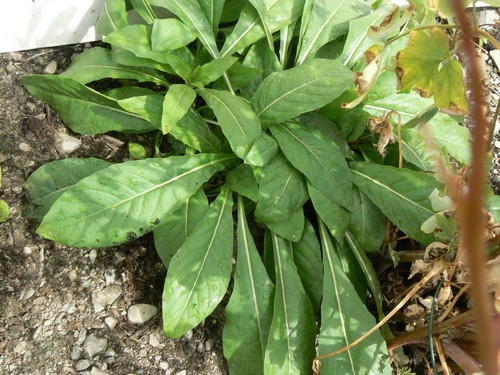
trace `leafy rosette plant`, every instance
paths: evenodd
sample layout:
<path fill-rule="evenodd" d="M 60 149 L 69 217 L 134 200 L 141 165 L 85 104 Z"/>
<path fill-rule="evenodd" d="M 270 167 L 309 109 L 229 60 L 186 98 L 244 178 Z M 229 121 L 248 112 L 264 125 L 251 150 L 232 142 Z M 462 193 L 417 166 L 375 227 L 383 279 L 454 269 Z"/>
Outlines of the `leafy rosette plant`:
<path fill-rule="evenodd" d="M 42 220 L 37 233 L 46 238 L 71 247 L 94 248 L 115 246 L 152 231 L 156 248 L 168 271 L 163 292 L 163 320 L 165 335 L 177 339 L 204 320 L 221 302 L 233 277 L 234 283 L 226 310 L 223 347 L 232 374 L 310 374 L 314 358 L 350 344 L 377 323 L 365 304 L 369 293 L 377 305 L 378 319 L 383 317 L 382 298 L 377 276 L 366 254 L 379 250 L 385 239 L 387 219 L 407 236 L 425 245 L 434 241 L 434 235 L 421 231 L 421 225 L 435 215 L 429 196 L 442 187 L 432 175 L 437 159 L 458 165 L 469 163 L 468 130 L 438 108 L 465 112 L 461 66 L 456 64 L 446 34 L 440 29 L 425 30 L 419 27 L 434 24 L 433 13 L 419 0 L 403 10 L 388 1 L 300 0 L 148 0 L 107 0 L 96 27 L 111 48 L 93 47 L 75 57 L 70 67 L 60 75 L 31 75 L 20 80 L 33 95 L 48 103 L 74 132 L 82 134 L 121 133 L 156 133 L 155 156 L 113 164 L 97 159 L 68 159 L 47 163 L 31 175 L 26 186 L 32 200 L 27 215 Z M 325 374 L 391 374 L 387 350 L 382 332 L 378 330 L 360 344 L 321 362 Z M 432 69 L 423 85 L 450 80 L 453 84 L 427 91 L 426 99 L 410 89 L 424 90 L 413 69 Z M 420 130 L 425 123 L 436 145 L 430 149 Z M 437 37 L 441 43 L 411 44 L 416 40 Z M 260 228 L 265 234 L 255 241 L 250 227 Z M 451 74 L 439 74 L 439 65 L 446 62 Z M 112 89 L 102 90 L 107 84 L 93 85 L 106 78 Z M 404 88 L 398 92 L 398 75 Z"/>

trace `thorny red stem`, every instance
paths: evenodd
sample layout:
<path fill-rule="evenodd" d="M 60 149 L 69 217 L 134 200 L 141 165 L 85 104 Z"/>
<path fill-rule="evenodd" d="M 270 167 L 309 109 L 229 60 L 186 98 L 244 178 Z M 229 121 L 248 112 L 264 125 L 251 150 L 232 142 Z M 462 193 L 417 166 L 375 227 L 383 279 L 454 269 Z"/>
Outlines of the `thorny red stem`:
<path fill-rule="evenodd" d="M 488 131 L 488 123 L 485 111 L 486 105 L 482 76 L 473 40 L 474 36 L 474 31 L 471 26 L 462 0 L 455 0 L 451 2 L 455 9 L 458 23 L 463 33 L 463 49 L 467 73 L 469 77 L 467 83 L 471 105 L 470 111 L 472 142 L 472 158 L 468 189 L 460 197 L 458 203 L 461 227 L 461 238 L 470 272 L 471 290 L 475 313 L 477 317 L 477 326 L 480 338 L 478 343 L 485 375 L 498 375 L 497 350 L 495 340 L 491 301 L 488 292 L 485 264 L 486 258 L 485 252 L 486 248 L 483 238 L 484 220 L 482 212 L 484 183 L 486 179 L 485 170 L 485 156 L 487 148 L 486 144 Z"/>

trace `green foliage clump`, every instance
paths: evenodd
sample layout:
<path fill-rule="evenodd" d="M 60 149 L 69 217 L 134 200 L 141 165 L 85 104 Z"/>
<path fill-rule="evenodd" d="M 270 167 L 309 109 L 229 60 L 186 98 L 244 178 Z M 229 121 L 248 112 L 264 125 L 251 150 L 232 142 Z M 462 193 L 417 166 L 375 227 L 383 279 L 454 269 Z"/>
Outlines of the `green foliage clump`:
<path fill-rule="evenodd" d="M 81 134 L 156 132 L 153 157 L 141 144 L 130 144 L 131 160 L 116 164 L 94 159 L 69 159 L 46 164 L 30 176 L 26 185 L 32 200 L 27 215 L 41 220 L 37 234 L 65 245 L 88 248 L 115 246 L 152 231 L 158 253 L 168 270 L 163 293 L 163 329 L 168 337 L 178 338 L 204 320 L 221 302 L 233 277 L 234 287 L 227 306 L 223 343 L 231 374 L 307 374 L 316 355 L 315 339 L 319 333 L 319 355 L 326 354 L 348 345 L 377 323 L 365 304 L 368 290 L 375 300 L 379 317 L 383 318 L 382 297 L 375 271 L 366 254 L 382 247 L 387 218 L 408 236 L 426 245 L 435 240 L 432 230 L 423 232 L 420 226 L 436 214 L 429 196 L 445 189 L 432 175 L 438 158 L 458 166 L 469 163 L 469 133 L 455 118 L 438 111 L 436 106 L 464 106 L 461 100 L 443 97 L 463 88 L 460 74 L 433 74 L 428 79 L 452 83 L 433 101 L 410 90 L 414 87 L 424 90 L 406 71 L 413 67 L 404 57 L 431 52 L 408 43 L 411 29 L 434 24 L 433 14 L 418 0 L 404 10 L 387 1 L 293 0 L 221 0 L 205 1 L 161 0 L 138 1 L 108 0 L 96 27 L 111 48 L 94 47 L 77 56 L 65 72 L 57 76 L 35 75 L 21 78 L 27 89 L 55 109 L 72 130 Z M 323 373 L 362 374 L 391 374 L 383 333 L 377 331 L 359 345 L 322 362 Z M 109 78 L 117 84 L 110 91 L 96 91 L 92 83 Z M 423 123 L 434 137 L 436 147 L 430 149 L 420 131 Z M 398 91 L 394 61 L 399 52 L 399 71 L 405 91 Z M 257 225 L 264 231 L 264 241 L 255 241 L 249 226 Z M 397 130 L 392 127 L 396 116 L 401 124 Z M 401 151 L 405 169 L 397 162 Z M 451 61 L 454 72 L 462 69 Z M 368 124 L 379 124 L 372 132 Z M 440 71 L 437 61 L 431 68 Z M 238 223 L 233 234 L 233 219 Z"/>

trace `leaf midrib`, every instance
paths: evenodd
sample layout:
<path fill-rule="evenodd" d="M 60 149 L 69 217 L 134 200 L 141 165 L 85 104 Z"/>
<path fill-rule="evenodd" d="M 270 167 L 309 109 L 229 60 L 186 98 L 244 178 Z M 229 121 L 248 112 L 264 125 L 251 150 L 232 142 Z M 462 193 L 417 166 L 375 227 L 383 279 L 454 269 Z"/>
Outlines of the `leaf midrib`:
<path fill-rule="evenodd" d="M 211 252 L 215 238 L 219 230 L 220 224 L 224 215 L 225 208 L 229 199 L 230 194 L 230 190 L 226 188 L 225 196 L 224 196 L 219 215 L 215 226 L 213 232 L 212 236 L 208 245 L 207 250 L 204 256 L 195 280 L 191 288 L 187 297 L 184 305 L 181 310 L 182 314 L 178 314 L 179 317 L 183 317 L 192 295 L 193 294 L 201 274 L 203 270 L 208 257 Z"/>
<path fill-rule="evenodd" d="M 127 203 L 138 198 L 147 194 L 153 191 L 161 188 L 186 176 L 190 174 L 211 166 L 233 158 L 232 155 L 224 158 L 215 160 L 197 167 L 189 170 L 164 182 L 144 191 L 120 201 L 116 203 L 103 208 L 91 214 L 76 220 L 75 219 L 75 223 L 81 222 L 101 213 Z"/>
<path fill-rule="evenodd" d="M 338 289 L 336 271 L 333 263 L 332 254 L 333 248 L 332 250 L 330 246 L 331 244 L 327 237 L 325 226 L 321 221 L 320 224 L 320 228 L 321 234 L 325 248 L 325 252 L 327 256 L 328 260 L 328 266 L 330 270 L 332 278 L 332 283 L 334 287 L 336 302 L 338 309 L 342 329 L 344 338 L 345 346 L 347 346 L 351 343 L 348 340 L 346 328 L 346 323 L 344 317 L 342 306 L 340 302 L 340 294 Z M 351 349 L 347 349 L 348 354 L 351 367 L 353 374 L 356 374 L 352 357 L 351 353 Z"/>
<path fill-rule="evenodd" d="M 337 13 L 341 7 L 345 2 L 345 0 L 338 4 L 340 5 L 332 12 L 331 16 L 330 16 L 324 23 L 310 43 L 308 48 L 304 51 L 304 54 L 301 53 L 302 58 L 297 61 L 297 65 L 301 65 L 305 60 L 309 54 L 320 35 L 324 32 L 323 31 L 330 22 L 331 20 Z M 304 34 L 307 35 L 307 33 Z"/>
<path fill-rule="evenodd" d="M 286 335 L 287 345 L 288 360 L 287 362 L 289 368 L 290 364 L 290 361 L 292 357 L 291 348 L 290 338 L 290 334 L 291 330 L 290 330 L 288 314 L 287 305 L 286 293 L 283 272 L 283 267 L 281 258 L 280 247 L 277 237 L 273 232 L 273 240 L 276 250 L 277 268 L 280 279 L 282 295 L 283 309 L 285 320 Z"/>
<path fill-rule="evenodd" d="M 434 212 L 427 208 L 411 200 L 395 190 L 375 179 L 367 175 L 366 175 L 355 169 L 351 169 L 352 172 L 357 174 L 377 185 L 387 190 L 395 195 L 401 199 L 419 208 L 419 209 L 427 211 L 430 215 L 434 215 Z"/>
<path fill-rule="evenodd" d="M 239 202 L 241 209 L 241 216 L 243 239 L 244 246 L 245 250 L 245 254 L 247 261 L 249 275 L 252 294 L 252 298 L 256 314 L 257 324 L 259 335 L 259 341 L 262 353 L 262 355 L 265 351 L 265 343 L 262 326 L 261 325 L 261 315 L 257 297 L 257 295 L 250 254 L 250 250 L 249 241 L 247 235 L 248 227 L 246 222 L 243 201 Z"/>
<path fill-rule="evenodd" d="M 325 78 L 323 77 L 319 77 L 315 79 L 307 82 L 298 86 L 276 98 L 260 111 L 257 115 L 259 117 L 272 106 L 277 102 L 281 100 L 287 96 L 292 94 L 296 91 L 312 84 Z"/>

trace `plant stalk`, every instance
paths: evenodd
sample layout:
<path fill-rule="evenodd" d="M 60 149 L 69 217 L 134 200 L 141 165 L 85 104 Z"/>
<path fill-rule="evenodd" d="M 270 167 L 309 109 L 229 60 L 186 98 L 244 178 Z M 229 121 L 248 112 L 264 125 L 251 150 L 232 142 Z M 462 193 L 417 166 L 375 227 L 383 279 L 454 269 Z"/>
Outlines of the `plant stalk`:
<path fill-rule="evenodd" d="M 485 265 L 486 261 L 486 248 L 483 236 L 485 218 L 482 213 L 484 184 L 486 180 L 485 166 L 486 144 L 488 137 L 488 123 L 486 115 L 486 97 L 479 63 L 474 44 L 474 31 L 465 12 L 463 0 L 450 1 L 455 9 L 457 21 L 463 32 L 463 41 L 462 48 L 468 76 L 467 84 L 471 106 L 470 112 L 472 141 L 472 158 L 470 175 L 468 181 L 467 190 L 460 194 L 458 203 L 461 228 L 461 238 L 470 274 L 472 299 L 474 303 L 474 312 L 477 318 L 477 326 L 480 339 L 478 343 L 485 375 L 498 375 L 497 351 L 492 314 L 493 310 L 488 290 Z"/>

